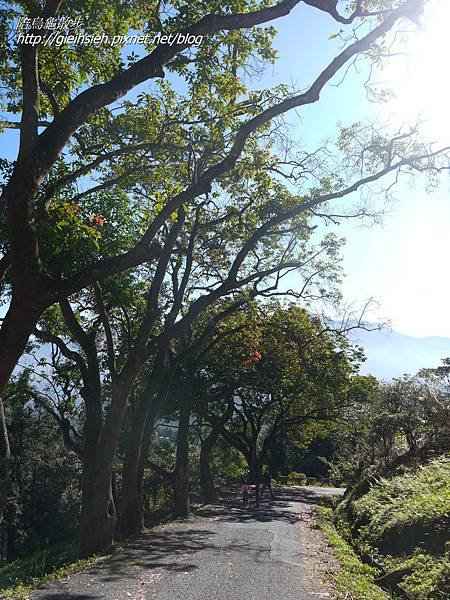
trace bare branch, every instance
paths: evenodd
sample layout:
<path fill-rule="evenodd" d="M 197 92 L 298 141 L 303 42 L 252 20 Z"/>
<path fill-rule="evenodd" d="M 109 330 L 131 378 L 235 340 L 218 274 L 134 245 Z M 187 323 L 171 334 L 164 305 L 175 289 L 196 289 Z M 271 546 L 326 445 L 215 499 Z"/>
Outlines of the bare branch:
<path fill-rule="evenodd" d="M 77 365 L 84 380 L 87 376 L 87 369 L 86 364 L 81 354 L 69 348 L 65 342 L 58 336 L 52 334 L 48 332 L 35 328 L 34 334 L 37 338 L 45 342 L 53 344 L 58 348 L 63 356 L 72 361 Z"/>
<path fill-rule="evenodd" d="M 23 126 L 21 122 L 10 121 L 4 120 L 0 120 L 0 130 L 3 129 L 19 129 Z M 50 121 L 40 120 L 37 121 L 37 126 L 40 127 L 47 127 L 52 124 L 51 123 Z"/>

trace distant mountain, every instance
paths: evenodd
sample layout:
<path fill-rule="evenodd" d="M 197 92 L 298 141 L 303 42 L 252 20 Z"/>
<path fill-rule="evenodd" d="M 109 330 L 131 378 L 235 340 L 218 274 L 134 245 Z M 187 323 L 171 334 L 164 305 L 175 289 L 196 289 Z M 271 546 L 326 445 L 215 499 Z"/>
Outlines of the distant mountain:
<path fill-rule="evenodd" d="M 401 376 L 406 373 L 415 374 L 419 369 L 440 366 L 442 358 L 450 357 L 450 338 L 440 337 L 433 337 L 417 338 L 399 333 L 394 330 L 384 329 L 380 331 L 367 331 L 353 330 L 350 338 L 364 348 L 367 359 L 360 369 L 363 374 L 372 374 L 378 378 L 386 380 Z"/>

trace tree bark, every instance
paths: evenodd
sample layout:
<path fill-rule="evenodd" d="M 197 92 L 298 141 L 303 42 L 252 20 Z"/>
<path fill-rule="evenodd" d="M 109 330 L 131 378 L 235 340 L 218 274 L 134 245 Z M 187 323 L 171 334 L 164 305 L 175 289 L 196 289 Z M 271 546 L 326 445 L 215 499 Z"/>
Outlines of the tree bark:
<path fill-rule="evenodd" d="M 108 433 L 107 444 L 104 439 L 105 430 L 103 426 L 101 433 L 98 437 L 99 441 L 97 445 L 93 444 L 90 449 L 86 448 L 83 469 L 82 504 L 80 527 L 80 553 L 82 557 L 97 553 L 106 552 L 111 549 L 117 523 L 117 514 L 112 489 L 112 466 L 120 432 L 119 423 L 117 423 L 116 431 Z"/>
<path fill-rule="evenodd" d="M 249 473 L 249 479 L 251 484 L 257 484 L 260 479 L 260 466 L 258 458 L 256 446 L 253 446 L 250 450 L 248 461 Z"/>
<path fill-rule="evenodd" d="M 217 499 L 217 494 L 215 488 L 213 476 L 210 467 L 210 459 L 212 450 L 217 440 L 217 435 L 214 440 L 211 440 L 211 434 L 201 443 L 199 470 L 200 468 L 200 484 L 203 502 L 205 504 L 213 504 Z"/>
<path fill-rule="evenodd" d="M 80 528 L 80 553 L 82 557 L 97 553 L 109 551 L 112 547 L 117 521 L 117 515 L 112 490 L 112 466 L 118 443 L 123 421 L 129 390 L 113 386 L 111 406 L 104 425 L 100 423 L 95 424 L 87 420 L 86 424 L 90 429 L 90 443 L 85 449 L 85 458 L 83 469 L 82 506 Z"/>
<path fill-rule="evenodd" d="M 127 537 L 138 534 L 143 528 L 144 524 L 143 497 L 143 482 L 145 466 L 155 422 L 158 417 L 167 392 L 170 379 L 165 366 L 167 347 L 162 347 L 158 353 L 144 390 L 139 400 L 136 412 L 133 416 L 126 447 L 122 477 L 122 501 L 120 521 L 120 531 L 123 536 Z"/>
<path fill-rule="evenodd" d="M 90 377 L 84 384 L 90 384 L 86 391 L 85 404 L 86 408 L 84 432 L 84 450 L 82 492 L 82 505 L 80 523 L 80 555 L 84 557 L 110 550 L 112 543 L 117 520 L 115 506 L 112 491 L 112 456 L 102 451 L 101 444 L 101 437 L 103 426 L 102 420 L 101 395 L 100 379 L 96 357 L 92 347 L 89 357 Z M 87 349 L 91 346 L 93 341 L 89 339 Z"/>
<path fill-rule="evenodd" d="M 259 507 L 260 503 L 260 483 L 261 477 L 262 463 L 258 455 L 256 443 L 257 438 L 252 441 L 250 451 L 248 464 L 249 466 L 249 475 L 250 483 L 255 484 L 255 498 L 256 506 Z"/>
<path fill-rule="evenodd" d="M 189 488 L 189 434 L 192 399 L 190 386 L 186 385 L 185 394 L 181 401 L 181 405 L 177 439 L 176 465 L 174 470 L 172 483 L 173 491 L 173 511 L 175 516 L 183 517 L 188 515 L 190 511 Z"/>
<path fill-rule="evenodd" d="M 25 350 L 28 340 L 34 329 L 43 309 L 35 309 L 26 302 L 20 303 L 13 302 L 7 312 L 0 330 L 0 395 L 2 394 L 18 361 Z"/>
<path fill-rule="evenodd" d="M 8 498 L 9 486 L 8 488 L 9 478 L 8 476 L 9 472 L 9 466 L 10 450 L 3 404 L 0 399 L 0 520 L 3 513 L 3 510 L 6 505 Z"/>
<path fill-rule="evenodd" d="M 190 512 L 189 483 L 189 477 L 187 465 L 180 465 L 175 471 L 172 482 L 173 492 L 173 514 L 177 517 L 186 517 Z"/>
<path fill-rule="evenodd" d="M 143 495 L 143 482 L 146 458 L 150 447 L 152 434 L 161 404 L 159 397 L 155 397 L 153 401 L 149 412 L 146 404 L 144 407 L 146 414 L 141 410 L 136 413 L 131 430 L 124 460 L 122 480 L 122 503 L 120 523 L 121 534 L 125 537 L 135 535 L 141 532 L 144 526 Z"/>
<path fill-rule="evenodd" d="M 94 456 L 86 456 L 83 474 L 82 499 L 82 507 L 80 525 L 80 557 L 85 557 L 110 550 L 116 525 L 117 517 L 112 493 L 111 476 L 111 469 L 101 461 L 96 461 Z"/>
<path fill-rule="evenodd" d="M 143 507 L 142 484 L 139 479 L 140 450 L 146 424 L 145 415 L 138 419 L 136 414 L 135 421 L 131 428 L 125 454 L 122 476 L 122 503 L 119 528 L 122 536 L 126 538 L 137 534 L 143 529 Z"/>

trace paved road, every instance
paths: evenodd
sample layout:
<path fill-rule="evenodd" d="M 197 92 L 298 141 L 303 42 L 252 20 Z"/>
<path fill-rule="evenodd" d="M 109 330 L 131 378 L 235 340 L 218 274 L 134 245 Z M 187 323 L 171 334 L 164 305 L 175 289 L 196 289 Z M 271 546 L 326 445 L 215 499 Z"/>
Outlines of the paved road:
<path fill-rule="evenodd" d="M 251 508 L 229 507 L 182 522 L 172 523 L 149 533 L 113 556 L 105 559 L 92 568 L 62 581 L 49 584 L 31 596 L 32 600 L 128 600 L 243 600 L 247 599 L 268 600 L 308 600 L 322 597 L 320 584 L 315 584 L 307 549 L 302 542 L 299 527 L 295 525 L 307 503 L 313 502 L 322 495 L 342 493 L 338 488 L 310 488 L 284 489 L 274 501 L 264 500 L 260 509 Z"/>

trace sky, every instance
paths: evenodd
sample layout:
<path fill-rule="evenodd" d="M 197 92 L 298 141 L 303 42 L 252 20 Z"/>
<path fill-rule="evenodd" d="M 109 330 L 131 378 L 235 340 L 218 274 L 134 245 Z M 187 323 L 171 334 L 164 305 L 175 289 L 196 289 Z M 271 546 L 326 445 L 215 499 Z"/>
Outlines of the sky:
<path fill-rule="evenodd" d="M 368 298 L 375 298 L 367 317 L 373 321 L 387 322 L 399 332 L 416 337 L 439 336 L 450 337 L 450 319 L 448 305 L 450 290 L 448 267 L 450 227 L 449 176 L 443 173 L 438 188 L 427 193 L 425 178 L 419 178 L 413 188 L 405 184 L 398 188 L 395 202 L 380 224 L 369 228 L 356 222 L 347 222 L 336 228 L 336 233 L 347 239 L 343 254 L 343 267 L 346 275 L 342 289 L 345 303 L 361 307 Z M 450 120 L 448 113 L 450 90 L 443 58 L 450 56 L 450 43 L 447 28 L 450 18 L 450 2 L 446 0 L 433 0 L 427 10 L 421 27 L 401 51 L 407 54 L 395 58 L 376 76 L 378 81 L 394 86 L 396 97 L 384 106 L 368 102 L 363 88 L 364 72 L 350 71 L 344 83 L 337 87 L 327 86 L 319 103 L 302 112 L 303 124 L 293 123 L 293 133 L 306 141 L 332 136 L 338 121 L 348 124 L 357 119 L 375 117 L 383 121 L 415 123 L 418 116 L 425 120 L 424 131 L 431 139 L 440 141 L 441 145 L 450 145 Z M 279 34 L 275 45 L 279 50 L 279 62 L 265 80 L 295 81 L 302 85 L 310 83 L 313 77 L 338 50 L 338 40 L 327 39 L 340 29 L 328 15 L 300 6 L 295 18 L 280 19 L 276 24 Z M 292 51 L 296 47 L 299 51 L 293 60 Z"/>
<path fill-rule="evenodd" d="M 346 274 L 342 291 L 346 303 L 361 305 L 369 298 L 376 300 L 367 316 L 372 321 L 387 321 L 399 332 L 416 337 L 437 336 L 450 336 L 448 257 L 450 228 L 449 177 L 444 174 L 438 188 L 430 194 L 425 191 L 425 181 L 419 180 L 414 188 L 404 185 L 397 190 L 397 200 L 381 224 L 368 228 L 354 222 L 345 222 L 335 232 L 347 239 L 343 254 L 343 267 Z M 375 116 L 384 121 L 415 120 L 418 113 L 427 121 L 426 130 L 433 139 L 444 139 L 450 144 L 450 120 L 448 116 L 450 92 L 443 58 L 450 56 L 450 45 L 447 27 L 450 20 L 450 0 L 432 0 L 423 21 L 423 25 L 404 49 L 406 56 L 398 57 L 378 76 L 395 87 L 397 97 L 384 106 L 368 103 L 362 84 L 364 72 L 351 70 L 341 86 L 329 85 L 324 91 L 319 103 L 301 110 L 300 119 L 295 115 L 289 116 L 293 136 L 311 146 L 325 138 L 334 136 L 338 120 L 347 124 L 357 119 Z M 328 38 L 339 31 L 339 25 L 327 15 L 302 4 L 289 16 L 274 23 L 279 33 L 274 44 L 279 52 L 279 59 L 274 67 L 270 66 L 261 80 L 253 83 L 257 87 L 279 83 L 294 83 L 299 88 L 305 88 L 339 50 L 339 40 Z M 16 146 L 17 132 L 10 130 L 1 135 L 1 155 L 13 159 Z"/>

